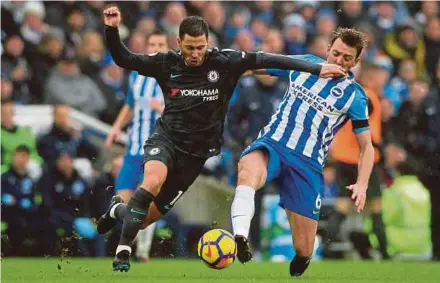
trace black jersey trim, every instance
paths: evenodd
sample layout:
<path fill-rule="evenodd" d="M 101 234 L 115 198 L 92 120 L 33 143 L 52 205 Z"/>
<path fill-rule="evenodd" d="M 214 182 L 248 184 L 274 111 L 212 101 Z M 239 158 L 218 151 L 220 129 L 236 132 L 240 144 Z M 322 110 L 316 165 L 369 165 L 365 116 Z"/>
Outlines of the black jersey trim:
<path fill-rule="evenodd" d="M 354 129 L 362 128 L 370 126 L 369 125 L 369 124 L 368 120 L 353 120 L 352 123 Z"/>

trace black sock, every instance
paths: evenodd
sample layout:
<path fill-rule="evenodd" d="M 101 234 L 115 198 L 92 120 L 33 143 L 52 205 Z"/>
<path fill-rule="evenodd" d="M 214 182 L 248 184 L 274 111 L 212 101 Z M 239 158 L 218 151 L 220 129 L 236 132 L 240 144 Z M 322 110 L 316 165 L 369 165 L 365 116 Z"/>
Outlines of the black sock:
<path fill-rule="evenodd" d="M 337 236 L 339 233 L 340 227 L 342 223 L 345 219 L 346 217 L 347 216 L 337 211 L 334 211 L 330 216 L 328 222 L 327 235 L 327 239 L 330 241 L 334 241 Z"/>
<path fill-rule="evenodd" d="M 114 214 L 117 220 L 123 221 L 126 213 L 127 204 L 121 204 L 116 207 Z"/>
<path fill-rule="evenodd" d="M 149 192 L 144 189 L 140 188 L 135 191 L 135 192 L 130 200 L 127 205 L 125 214 L 123 224 L 119 245 L 124 245 L 131 246 L 132 243 L 138 232 L 142 228 L 144 220 L 147 216 L 148 209 L 151 203 L 155 197 Z"/>
<path fill-rule="evenodd" d="M 379 245 L 379 249 L 384 259 L 388 259 L 389 255 L 387 251 L 387 241 L 386 236 L 385 227 L 383 222 L 381 213 L 373 213 L 372 216 L 372 225 L 373 231 L 375 234 L 378 240 Z"/>
<path fill-rule="evenodd" d="M 309 265 L 311 258 L 307 257 L 303 257 L 298 255 L 295 255 L 295 256 L 291 262 L 290 265 L 290 275 L 293 276 L 301 276 L 307 268 Z"/>

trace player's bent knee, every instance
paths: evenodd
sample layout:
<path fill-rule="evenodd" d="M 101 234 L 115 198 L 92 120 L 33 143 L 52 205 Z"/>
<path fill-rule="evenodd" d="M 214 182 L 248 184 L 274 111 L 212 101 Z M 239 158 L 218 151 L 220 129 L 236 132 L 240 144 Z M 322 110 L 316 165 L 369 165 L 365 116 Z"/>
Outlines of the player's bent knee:
<path fill-rule="evenodd" d="M 246 185 L 256 189 L 258 189 L 263 186 L 266 179 L 267 172 L 266 167 L 266 163 L 264 153 L 260 151 L 255 151 L 243 157 L 240 161 L 238 165 L 238 185 Z"/>

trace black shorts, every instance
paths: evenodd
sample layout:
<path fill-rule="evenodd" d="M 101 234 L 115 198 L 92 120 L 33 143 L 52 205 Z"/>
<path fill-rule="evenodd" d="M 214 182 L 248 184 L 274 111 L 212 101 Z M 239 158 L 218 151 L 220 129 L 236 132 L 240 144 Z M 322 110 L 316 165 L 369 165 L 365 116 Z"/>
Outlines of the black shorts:
<path fill-rule="evenodd" d="M 347 186 L 356 183 L 358 172 L 358 165 L 349 164 L 341 162 L 336 162 L 336 181 L 340 189 L 340 197 L 350 197 L 352 192 L 345 188 Z M 371 198 L 380 197 L 382 194 L 381 187 L 381 183 L 379 171 L 376 164 L 372 171 L 369 182 L 369 186 L 367 192 L 367 198 Z"/>
<path fill-rule="evenodd" d="M 149 137 L 144 146 L 144 164 L 149 161 L 153 160 L 157 160 L 162 162 L 166 165 L 168 170 L 167 177 L 160 191 L 155 200 L 155 203 L 160 212 L 164 215 L 170 210 L 184 193 L 185 193 L 201 172 L 206 161 L 206 158 L 197 157 L 177 150 L 175 146 L 171 140 L 162 134 L 155 133 Z"/>

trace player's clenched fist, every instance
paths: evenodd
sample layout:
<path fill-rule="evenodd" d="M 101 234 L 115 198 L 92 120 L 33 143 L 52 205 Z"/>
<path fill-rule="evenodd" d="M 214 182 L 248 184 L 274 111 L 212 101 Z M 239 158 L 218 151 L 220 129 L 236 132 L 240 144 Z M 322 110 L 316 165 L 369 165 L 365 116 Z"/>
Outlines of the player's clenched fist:
<path fill-rule="evenodd" d="M 104 20 L 104 24 L 109 26 L 116 27 L 120 24 L 121 20 L 121 14 L 118 8 L 116 7 L 108 7 L 110 8 L 106 8 L 103 12 Z"/>

